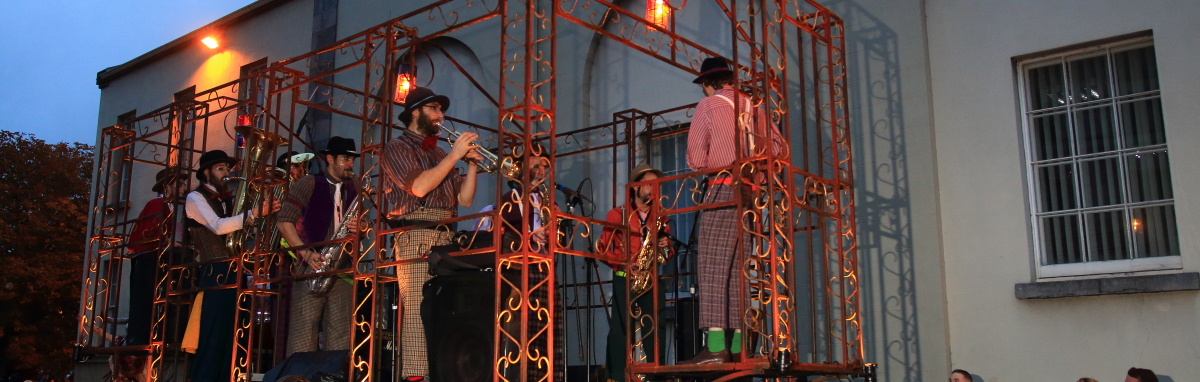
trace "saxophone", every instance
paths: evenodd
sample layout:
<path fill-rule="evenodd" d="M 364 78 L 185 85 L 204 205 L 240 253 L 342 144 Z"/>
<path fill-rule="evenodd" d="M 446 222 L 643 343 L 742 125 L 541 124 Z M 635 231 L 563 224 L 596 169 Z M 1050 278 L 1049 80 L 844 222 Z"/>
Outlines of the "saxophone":
<path fill-rule="evenodd" d="M 650 290 L 652 278 L 656 276 L 657 272 L 657 265 L 661 264 L 666 262 L 667 252 L 666 248 L 660 249 L 653 242 L 654 235 L 652 234 L 661 230 L 664 223 L 663 217 L 659 216 L 656 220 L 654 231 L 650 231 L 644 232 L 644 236 L 641 247 L 636 256 L 634 261 L 630 266 L 630 288 L 634 295 L 640 295 Z"/>
<path fill-rule="evenodd" d="M 351 219 L 358 219 L 357 211 L 361 200 L 365 192 L 359 192 L 346 210 L 341 221 L 330 240 L 338 240 L 346 237 L 351 233 L 348 223 Z M 304 267 L 305 274 L 328 272 L 331 267 L 335 266 L 340 258 L 346 243 L 340 243 L 326 246 L 320 253 L 323 260 L 320 268 L 314 272 L 307 272 L 312 268 Z M 323 296 L 329 292 L 332 288 L 334 279 L 333 275 L 324 275 L 310 278 L 306 280 L 310 295 L 317 297 Z M 352 174 L 346 178 L 353 178 Z"/>

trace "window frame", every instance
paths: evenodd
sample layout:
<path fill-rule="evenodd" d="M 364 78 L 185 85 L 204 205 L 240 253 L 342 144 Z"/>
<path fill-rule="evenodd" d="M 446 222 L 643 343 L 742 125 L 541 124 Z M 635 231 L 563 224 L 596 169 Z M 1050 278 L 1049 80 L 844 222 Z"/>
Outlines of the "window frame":
<path fill-rule="evenodd" d="M 1030 223 L 1035 277 L 1039 279 L 1175 270 L 1182 269 L 1182 255 L 1136 258 L 1100 261 L 1089 260 L 1087 213 L 1102 211 L 1124 211 L 1124 219 L 1131 219 L 1133 207 L 1176 206 L 1174 197 L 1146 202 L 1134 202 L 1130 200 L 1128 167 L 1125 157 L 1137 152 L 1165 152 L 1169 161 L 1169 142 L 1133 148 L 1125 147 L 1125 134 L 1120 130 L 1114 131 L 1116 149 L 1084 154 L 1079 152 L 1075 125 L 1076 113 L 1086 109 L 1111 107 L 1114 128 L 1122 124 L 1120 107 L 1125 103 L 1155 99 L 1161 103 L 1161 84 L 1159 89 L 1120 96 L 1112 58 L 1115 51 L 1123 51 L 1147 47 L 1156 47 L 1152 35 L 1116 40 L 1111 39 L 1098 43 L 1015 59 L 1020 121 L 1028 212 L 1026 217 Z M 1069 98 L 1074 96 L 1069 60 L 1091 56 L 1106 56 L 1109 95 L 1099 100 L 1069 102 L 1061 106 L 1030 110 L 1029 70 L 1044 66 L 1061 65 L 1063 96 Z M 1090 207 L 1086 206 L 1081 188 L 1084 183 L 1079 168 L 1081 161 L 1102 158 L 1117 158 L 1120 189 L 1124 195 L 1120 203 Z M 1079 233 L 1079 245 L 1084 262 L 1063 264 L 1046 264 L 1041 219 L 1049 216 L 1076 216 Z M 1073 169 L 1075 208 L 1052 211 L 1043 211 L 1037 171 L 1040 167 L 1055 164 L 1071 164 Z M 1037 117 L 1057 113 L 1065 113 L 1071 149 L 1069 155 L 1039 160 L 1034 144 L 1033 121 Z M 1133 257 L 1134 237 L 1128 235 L 1125 245 Z M 1164 133 L 1168 125 L 1163 122 Z"/>

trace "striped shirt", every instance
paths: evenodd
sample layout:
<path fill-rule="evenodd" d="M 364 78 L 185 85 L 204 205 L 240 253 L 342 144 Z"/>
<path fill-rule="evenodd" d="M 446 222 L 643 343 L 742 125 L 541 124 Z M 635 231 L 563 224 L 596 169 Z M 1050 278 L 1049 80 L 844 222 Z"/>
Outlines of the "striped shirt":
<path fill-rule="evenodd" d="M 692 122 L 687 143 L 687 161 L 690 168 L 697 171 L 733 164 L 736 159 L 747 155 L 738 155 L 735 150 L 735 134 L 737 127 L 734 108 L 732 103 L 735 99 L 733 88 L 727 85 L 711 96 L 706 97 L 698 103 Z M 786 144 L 780 132 L 773 122 L 770 123 L 771 128 L 767 129 L 769 119 L 762 108 L 755 108 L 755 150 L 761 153 L 766 129 L 771 132 L 772 153 L 778 155 L 786 155 Z M 742 103 L 741 112 L 746 114 L 752 106 L 748 95 L 740 94 L 736 101 Z M 746 136 L 742 135 L 742 145 L 746 144 Z"/>
<path fill-rule="evenodd" d="M 466 175 L 456 167 L 436 187 L 422 198 L 412 195 L 412 185 L 421 173 L 436 166 L 447 155 L 441 147 L 422 150 L 423 137 L 405 128 L 400 136 L 387 142 L 383 148 L 381 164 L 382 176 L 382 189 L 385 199 L 393 206 L 386 216 L 390 219 L 397 218 L 415 210 L 422 206 L 450 211 L 456 215 L 458 205 L 457 198 L 459 187 Z"/>

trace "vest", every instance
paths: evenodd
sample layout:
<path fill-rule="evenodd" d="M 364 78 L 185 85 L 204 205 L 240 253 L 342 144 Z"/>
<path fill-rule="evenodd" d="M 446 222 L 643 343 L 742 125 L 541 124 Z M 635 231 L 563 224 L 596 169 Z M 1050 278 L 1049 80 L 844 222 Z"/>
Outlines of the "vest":
<path fill-rule="evenodd" d="M 304 207 L 303 213 L 297 224 L 301 238 L 306 243 L 313 243 L 325 241 L 332 233 L 334 218 L 334 202 L 331 190 L 332 186 L 324 175 L 313 175 L 314 179 L 312 192 L 308 205 Z M 351 181 L 344 181 L 342 189 L 342 205 L 344 209 L 349 208 L 357 193 Z"/>
<path fill-rule="evenodd" d="M 192 246 L 197 250 L 199 260 L 204 261 L 229 257 L 234 255 L 225 245 L 226 236 L 216 234 L 200 223 L 187 216 L 184 221 L 184 225 L 189 236 Z M 195 191 L 202 195 L 219 218 L 228 218 L 233 208 L 232 199 L 222 199 L 212 190 L 203 185 Z"/>

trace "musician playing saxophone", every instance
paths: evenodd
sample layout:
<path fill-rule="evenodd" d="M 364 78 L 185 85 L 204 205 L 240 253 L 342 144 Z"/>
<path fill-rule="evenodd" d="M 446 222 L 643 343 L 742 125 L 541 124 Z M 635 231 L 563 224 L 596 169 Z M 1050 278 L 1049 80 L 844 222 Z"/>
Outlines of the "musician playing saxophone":
<path fill-rule="evenodd" d="M 631 306 L 626 304 L 629 279 L 630 264 L 641 250 L 645 235 L 652 234 L 657 224 L 649 219 L 653 185 L 645 185 L 634 188 L 630 188 L 626 191 L 631 193 L 632 206 L 626 205 L 616 207 L 609 211 L 605 220 L 610 223 L 627 225 L 629 234 L 627 239 L 612 229 L 605 226 L 597 245 L 597 251 L 622 260 L 618 262 L 604 262 L 613 269 L 612 284 L 612 311 L 609 320 L 609 330 L 606 347 L 606 379 L 620 382 L 626 380 L 627 341 L 628 329 L 626 325 Z M 646 164 L 638 165 L 630 174 L 629 183 L 658 179 L 663 176 L 662 172 Z M 632 305 L 639 307 L 643 314 L 650 314 L 653 303 L 653 293 L 645 292 L 632 301 Z M 660 234 L 656 244 L 660 251 L 667 251 L 668 257 L 673 256 L 670 238 Z M 644 347 L 649 361 L 655 359 L 655 352 L 653 344 L 647 340 Z M 659 347 L 663 346 L 662 335 L 666 327 L 660 317 L 657 316 Z M 659 312 L 663 310 L 663 293 L 659 293 Z M 650 268 L 657 277 L 657 266 L 651 266 Z M 663 226 L 664 232 L 669 232 L 669 227 Z"/>
<path fill-rule="evenodd" d="M 278 218 L 277 228 L 290 247 L 330 240 L 346 216 L 356 216 L 355 212 L 347 211 L 359 192 L 353 171 L 355 159 L 360 156 L 353 139 L 335 136 L 330 138 L 326 149 L 320 152 L 327 164 L 325 174 L 307 175 L 292 183 Z M 291 293 L 291 316 L 286 354 L 321 350 L 345 350 L 349 348 L 350 323 L 353 300 L 353 284 L 342 277 L 334 277 L 332 288 L 325 294 L 312 294 L 304 281 L 295 283 Z M 295 251 L 297 259 L 292 274 L 302 274 L 303 268 L 320 269 L 326 260 L 317 250 L 311 248 Z M 352 262 L 349 256 L 342 256 L 327 267 L 331 270 L 348 268 Z M 345 222 L 353 237 L 357 234 L 358 222 L 356 217 Z M 318 333 L 323 333 L 324 346 L 318 346 Z"/>

